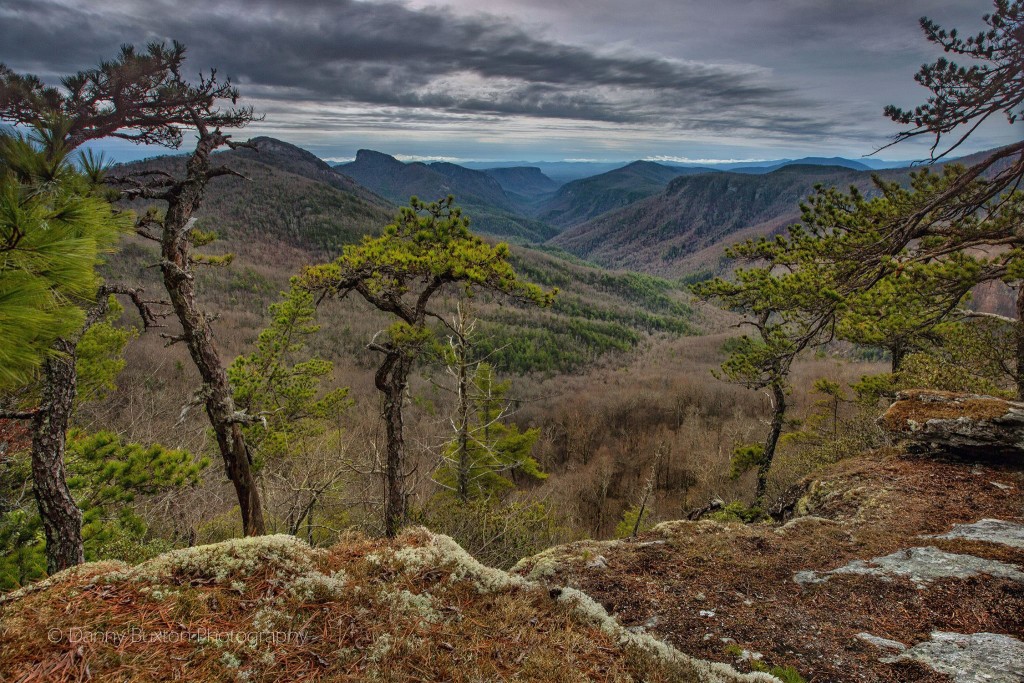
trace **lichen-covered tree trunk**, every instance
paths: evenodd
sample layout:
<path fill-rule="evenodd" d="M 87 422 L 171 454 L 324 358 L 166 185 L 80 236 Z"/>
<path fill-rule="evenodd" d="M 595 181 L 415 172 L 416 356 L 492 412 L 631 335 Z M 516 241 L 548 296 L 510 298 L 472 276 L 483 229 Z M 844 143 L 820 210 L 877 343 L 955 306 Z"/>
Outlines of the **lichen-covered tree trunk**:
<path fill-rule="evenodd" d="M 265 534 L 265 526 L 259 492 L 252 469 L 251 457 L 236 412 L 232 391 L 213 336 L 210 320 L 197 303 L 194 277 L 190 255 L 191 245 L 189 234 L 195 222 L 194 213 L 199 207 L 210 173 L 210 154 L 221 142 L 221 133 L 202 134 L 195 150 L 188 161 L 186 177 L 169 198 L 161 238 L 163 280 L 173 309 L 182 327 L 181 339 L 187 345 L 192 359 L 202 377 L 206 412 L 214 430 L 227 475 L 235 489 L 241 512 L 244 533 L 249 536 Z"/>
<path fill-rule="evenodd" d="M 773 413 L 770 431 L 766 440 L 763 454 L 759 463 L 757 473 L 756 504 L 761 505 L 766 494 L 768 477 L 780 437 L 784 426 L 785 414 L 787 408 L 786 401 L 785 386 L 780 382 L 775 381 L 770 386 L 773 403 Z"/>
<path fill-rule="evenodd" d="M 408 383 L 408 374 L 411 368 L 411 360 L 399 350 L 389 351 L 375 377 L 376 388 L 382 392 L 384 400 L 383 410 L 387 441 L 384 476 L 385 494 L 385 504 L 384 517 L 386 537 L 394 538 L 407 518 L 407 506 L 405 484 L 405 459 L 403 410 L 403 403 Z"/>
<path fill-rule="evenodd" d="M 46 541 L 47 570 L 50 574 L 84 562 L 82 527 L 82 514 L 72 496 L 67 483 L 64 459 L 68 426 L 77 390 L 77 378 L 75 368 L 75 343 L 59 339 L 53 350 L 57 352 L 45 362 L 43 394 L 42 401 L 32 421 L 33 437 L 31 460 L 34 493 L 43 524 Z"/>

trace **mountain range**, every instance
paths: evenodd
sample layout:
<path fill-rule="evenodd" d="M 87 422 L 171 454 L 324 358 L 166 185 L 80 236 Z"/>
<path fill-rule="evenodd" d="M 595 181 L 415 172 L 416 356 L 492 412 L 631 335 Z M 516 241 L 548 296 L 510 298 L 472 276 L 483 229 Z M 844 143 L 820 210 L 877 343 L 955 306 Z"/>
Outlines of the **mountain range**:
<path fill-rule="evenodd" d="M 271 137 L 252 139 L 252 149 L 242 148 L 221 154 L 251 180 L 231 179 L 228 193 L 212 193 L 209 205 L 224 231 L 252 234 L 272 231 L 275 239 L 314 246 L 331 253 L 360 236 L 381 228 L 412 195 L 429 202 L 453 194 L 477 231 L 522 244 L 539 246 L 607 268 L 632 270 L 669 277 L 721 272 L 723 248 L 739 239 L 774 233 L 799 219 L 799 204 L 818 184 L 870 189 L 874 173 L 893 180 L 907 180 L 910 168 L 873 170 L 865 163 L 837 157 L 815 157 L 727 169 L 639 160 L 565 182 L 548 175 L 539 165 L 473 168 L 448 162 L 404 162 L 381 152 L 361 149 L 353 162 L 332 166 L 306 151 Z M 169 168 L 183 163 L 182 157 L 164 157 L 128 165 L 132 168 Z"/>
<path fill-rule="evenodd" d="M 514 193 L 510 196 L 495 177 L 487 173 L 446 162 L 435 162 L 428 165 L 422 162 L 404 163 L 389 155 L 369 150 L 359 150 L 353 162 L 335 167 L 335 171 L 351 179 L 396 204 L 405 204 L 413 195 L 425 201 L 433 201 L 454 194 L 459 204 L 471 218 L 473 227 L 482 232 L 537 242 L 542 242 L 556 234 L 557 230 L 549 225 L 530 217 L 523 207 L 528 202 L 523 196 Z"/>

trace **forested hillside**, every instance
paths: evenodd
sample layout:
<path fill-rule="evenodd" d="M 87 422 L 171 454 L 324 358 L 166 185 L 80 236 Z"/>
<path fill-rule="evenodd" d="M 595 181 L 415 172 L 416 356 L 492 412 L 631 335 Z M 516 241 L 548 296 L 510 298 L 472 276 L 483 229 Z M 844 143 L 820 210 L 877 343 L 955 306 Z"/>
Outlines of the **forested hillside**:
<path fill-rule="evenodd" d="M 406 164 L 386 154 L 369 150 L 360 150 L 353 162 L 334 167 L 337 171 L 353 179 L 360 184 L 398 204 L 405 203 L 412 195 L 427 201 L 435 201 L 453 194 L 473 215 L 475 228 L 485 233 L 532 242 L 541 242 L 555 234 L 555 229 L 540 221 L 528 217 L 523 203 L 514 196 L 507 195 L 499 182 L 487 173 L 444 162 L 436 162 L 429 165 L 418 162 Z"/>
<path fill-rule="evenodd" d="M 396 209 L 391 203 L 334 171 L 324 162 L 297 147 L 269 138 L 257 138 L 252 141 L 253 149 L 241 148 L 216 154 L 216 162 L 229 166 L 242 177 L 221 178 L 218 183 L 224 190 L 211 194 L 201 213 L 205 224 L 231 245 L 266 239 L 269 245 L 279 241 L 323 254 L 334 254 L 342 245 L 356 241 L 363 235 L 379 230 L 393 215 Z M 148 172 L 181 173 L 187 160 L 181 156 L 166 156 L 114 168 L 110 174 L 115 177 Z M 136 202 L 136 208 L 142 208 L 142 202 Z"/>
<path fill-rule="evenodd" d="M 818 184 L 841 187 L 857 183 L 863 190 L 871 186 L 870 175 L 838 167 L 786 166 L 778 170 L 762 175 L 722 172 L 681 177 L 671 181 L 661 193 L 569 229 L 553 239 L 552 243 L 572 253 L 607 267 L 633 268 L 655 273 L 680 275 L 688 272 L 717 269 L 722 244 L 755 235 L 768 234 L 796 221 L 800 215 L 799 205 Z"/>
<path fill-rule="evenodd" d="M 635 161 L 623 167 L 597 175 L 570 182 L 559 188 L 555 195 L 538 206 L 536 210 L 538 218 L 561 228 L 577 225 L 609 211 L 627 206 L 661 191 L 676 177 L 710 172 L 710 169 L 668 166 L 648 161 Z"/>

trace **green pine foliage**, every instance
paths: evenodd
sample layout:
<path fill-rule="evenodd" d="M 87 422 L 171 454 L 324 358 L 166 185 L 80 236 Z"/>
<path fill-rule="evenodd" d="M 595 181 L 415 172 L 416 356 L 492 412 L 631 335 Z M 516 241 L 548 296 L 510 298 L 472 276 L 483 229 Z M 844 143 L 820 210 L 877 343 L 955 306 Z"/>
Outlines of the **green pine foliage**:
<path fill-rule="evenodd" d="M 209 459 L 197 459 L 187 451 L 167 448 L 158 444 L 145 445 L 125 442 L 111 432 L 85 433 L 73 430 L 69 435 L 67 461 L 69 474 L 68 485 L 83 513 L 83 535 L 88 556 L 91 542 L 93 549 L 111 540 L 120 532 L 141 538 L 145 532 L 145 525 L 130 506 L 137 498 L 196 484 L 201 473 L 209 464 Z"/>
<path fill-rule="evenodd" d="M 539 427 L 521 431 L 518 426 L 507 421 L 509 402 L 507 396 L 511 382 L 497 382 L 493 368 L 487 363 L 479 363 L 472 378 L 469 400 L 473 419 L 468 428 L 464 453 L 457 439 L 448 444 L 444 450 L 442 464 L 435 473 L 435 480 L 447 490 L 457 491 L 460 469 L 465 467 L 468 481 L 467 498 L 474 499 L 499 496 L 515 487 L 516 479 L 542 480 L 547 477 L 531 454 L 540 433 Z"/>
<path fill-rule="evenodd" d="M 76 169 L 61 142 L 67 125 L 59 123 L 51 128 L 38 128 L 28 135 L 0 132 L 0 340 L 0 387 L 8 388 L 25 382 L 42 361 L 54 341 L 77 330 L 85 318 L 80 304 L 93 298 L 100 282 L 96 270 L 103 254 L 111 249 L 128 225 L 126 216 L 118 215 L 94 183 L 102 173 L 94 167 L 83 172 Z"/>
<path fill-rule="evenodd" d="M 347 388 L 328 390 L 322 386 L 332 376 L 333 364 L 318 357 L 308 357 L 307 347 L 309 338 L 321 328 L 315 323 L 315 307 L 312 293 L 300 288 L 293 288 L 284 294 L 281 301 L 270 306 L 271 323 L 258 335 L 253 353 L 238 357 L 227 369 L 234 392 L 236 406 L 258 421 L 245 426 L 247 442 L 255 448 L 257 468 L 269 459 L 285 457 L 296 449 L 301 439 L 311 437 L 323 430 L 324 422 L 334 419 L 351 405 Z"/>
<path fill-rule="evenodd" d="M 633 504 L 624 511 L 622 518 L 617 524 L 615 530 L 615 538 L 627 538 L 651 529 L 655 524 L 650 509 L 636 504 Z"/>
<path fill-rule="evenodd" d="M 116 324 L 124 309 L 112 295 L 109 299 L 108 311 L 102 320 L 90 326 L 78 343 L 76 357 L 77 391 L 77 400 L 78 404 L 102 399 L 116 389 L 115 381 L 125 365 L 123 352 L 128 343 L 138 336 L 138 329 L 121 327 Z"/>
<path fill-rule="evenodd" d="M 118 559 L 137 561 L 167 549 L 167 543 L 147 538 L 147 524 L 134 507 L 139 500 L 196 484 L 210 461 L 179 449 L 170 449 L 158 444 L 146 445 L 126 442 L 111 432 L 87 433 L 75 429 L 69 433 L 67 455 L 68 485 L 77 504 L 83 512 L 83 538 L 87 560 Z M 30 492 L 31 477 L 28 452 L 15 453 L 4 463 L 5 495 L 9 486 L 17 486 L 23 494 L 12 508 L 0 516 L 0 590 L 8 590 L 42 578 L 46 573 L 45 542 L 40 519 Z"/>

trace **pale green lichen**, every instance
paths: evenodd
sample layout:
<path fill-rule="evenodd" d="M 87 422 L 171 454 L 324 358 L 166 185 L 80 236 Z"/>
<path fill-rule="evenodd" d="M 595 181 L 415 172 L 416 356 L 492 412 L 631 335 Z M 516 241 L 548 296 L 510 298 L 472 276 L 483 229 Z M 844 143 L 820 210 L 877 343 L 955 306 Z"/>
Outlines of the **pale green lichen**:
<path fill-rule="evenodd" d="M 519 588 L 525 584 L 524 579 L 501 570 L 483 565 L 451 538 L 443 535 L 435 535 L 425 529 L 420 528 L 407 531 L 403 538 L 409 541 L 414 540 L 423 544 L 414 546 L 407 546 L 395 552 L 393 556 L 407 571 L 415 572 L 425 568 L 444 568 L 450 570 L 449 581 L 453 583 L 464 580 L 471 581 L 479 593 L 492 593 L 504 590 Z"/>
<path fill-rule="evenodd" d="M 395 645 L 395 638 L 389 633 L 382 633 L 371 645 L 367 650 L 366 655 L 369 662 L 380 662 L 391 653 Z"/>
<path fill-rule="evenodd" d="M 382 599 L 388 602 L 397 612 L 412 614 L 430 623 L 436 623 L 441 621 L 441 614 L 435 609 L 433 597 L 428 593 L 415 594 L 403 589 L 393 593 L 385 591 L 380 592 Z"/>
<path fill-rule="evenodd" d="M 605 634 L 614 639 L 623 648 L 641 651 L 663 662 L 690 669 L 697 680 L 706 683 L 780 683 L 777 678 L 765 673 L 757 673 L 741 674 L 729 665 L 705 661 L 689 657 L 665 642 L 657 639 L 644 632 L 636 632 L 628 630 L 611 617 L 603 607 L 587 594 L 572 588 L 561 588 L 558 600 L 571 606 L 576 614 L 585 621 L 598 626 Z"/>
<path fill-rule="evenodd" d="M 258 609 L 255 613 L 252 620 L 252 627 L 254 631 L 261 633 L 268 633 L 276 631 L 279 627 L 289 622 L 290 618 L 288 614 L 269 606 L 265 606 Z"/>
<path fill-rule="evenodd" d="M 528 581 L 538 581 L 554 577 L 561 568 L 562 552 L 557 546 L 546 550 L 534 556 L 520 560 L 512 569 L 513 573 L 525 573 Z"/>
<path fill-rule="evenodd" d="M 341 570 L 330 575 L 325 575 L 318 572 L 312 572 L 298 577 L 292 581 L 289 590 L 292 596 L 304 601 L 324 601 L 337 600 L 344 597 L 346 585 L 348 581 L 346 574 Z"/>
<path fill-rule="evenodd" d="M 240 538 L 210 545 L 174 550 L 145 562 L 126 572 L 128 579 L 158 582 L 174 579 L 212 580 L 216 583 L 230 585 L 259 571 L 269 571 L 281 578 L 291 578 L 312 572 L 324 552 L 313 548 L 294 536 L 282 535 Z"/>
<path fill-rule="evenodd" d="M 225 651 L 220 658 L 220 663 L 227 668 L 232 669 L 237 669 L 241 664 L 240 660 L 235 655 L 230 652 Z"/>

